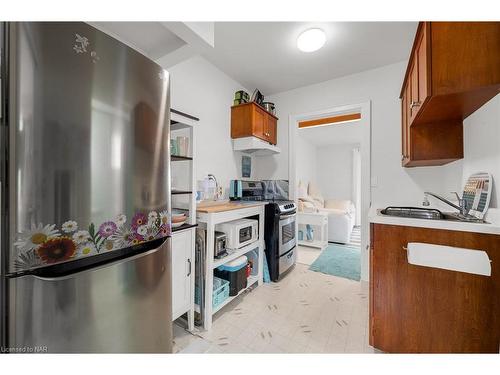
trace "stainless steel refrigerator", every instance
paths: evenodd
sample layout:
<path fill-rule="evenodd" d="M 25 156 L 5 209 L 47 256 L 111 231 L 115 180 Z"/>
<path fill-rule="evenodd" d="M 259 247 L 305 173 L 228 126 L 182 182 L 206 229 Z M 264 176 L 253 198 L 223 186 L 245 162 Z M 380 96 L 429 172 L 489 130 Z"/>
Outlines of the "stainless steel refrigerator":
<path fill-rule="evenodd" d="M 170 123 L 169 74 L 156 63 L 111 37 L 83 22 L 1 23 L 1 220 L 1 347 L 3 352 L 171 352 L 172 340 L 171 308 L 169 127 Z"/>

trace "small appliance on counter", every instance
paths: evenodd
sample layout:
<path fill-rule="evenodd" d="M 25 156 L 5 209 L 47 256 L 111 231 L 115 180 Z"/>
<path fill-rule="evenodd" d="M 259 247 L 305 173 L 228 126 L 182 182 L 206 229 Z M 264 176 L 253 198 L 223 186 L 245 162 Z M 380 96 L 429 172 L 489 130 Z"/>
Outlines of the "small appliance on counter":
<path fill-rule="evenodd" d="M 217 231 L 215 232 L 214 247 L 214 256 L 217 260 L 218 259 L 225 257 L 228 253 L 227 252 L 227 238 L 226 234 L 222 232 Z"/>
<path fill-rule="evenodd" d="M 202 201 L 215 201 L 219 199 L 223 194 L 222 188 L 219 185 L 216 178 L 213 174 L 207 174 L 203 180 L 199 180 L 197 184 L 197 194 L 196 198 L 198 203 Z"/>
<path fill-rule="evenodd" d="M 230 180 L 230 200 L 261 201 L 264 190 L 262 183 L 259 181 L 235 180 Z"/>
<path fill-rule="evenodd" d="M 216 230 L 225 233 L 227 237 L 227 248 L 232 249 L 238 249 L 257 241 L 258 237 L 258 220 L 252 219 L 240 219 L 224 223 L 218 224 L 216 226 Z"/>
<path fill-rule="evenodd" d="M 242 180 L 231 180 L 230 183 L 230 191 L 229 196 L 230 200 L 240 200 L 242 197 Z"/>

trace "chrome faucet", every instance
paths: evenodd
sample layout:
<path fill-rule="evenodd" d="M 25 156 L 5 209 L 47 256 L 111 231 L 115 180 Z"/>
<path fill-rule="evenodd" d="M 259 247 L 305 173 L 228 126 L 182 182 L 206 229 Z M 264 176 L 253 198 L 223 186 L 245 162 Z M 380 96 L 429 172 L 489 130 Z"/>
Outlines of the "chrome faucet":
<path fill-rule="evenodd" d="M 208 176 L 207 176 L 209 180 L 213 180 L 214 181 L 216 186 L 213 198 L 215 201 L 219 199 L 220 197 L 219 189 L 219 185 L 217 180 L 215 176 L 212 174 L 208 174 Z"/>
<path fill-rule="evenodd" d="M 461 198 L 457 192 L 452 192 L 456 195 L 459 205 L 456 205 L 450 201 L 443 197 L 438 195 L 431 192 L 424 192 L 424 200 L 422 204 L 424 206 L 429 206 L 430 204 L 428 198 L 429 195 L 434 197 L 454 208 L 458 210 L 462 216 L 467 217 L 469 211 L 467 207 L 467 202 L 465 199 Z"/>

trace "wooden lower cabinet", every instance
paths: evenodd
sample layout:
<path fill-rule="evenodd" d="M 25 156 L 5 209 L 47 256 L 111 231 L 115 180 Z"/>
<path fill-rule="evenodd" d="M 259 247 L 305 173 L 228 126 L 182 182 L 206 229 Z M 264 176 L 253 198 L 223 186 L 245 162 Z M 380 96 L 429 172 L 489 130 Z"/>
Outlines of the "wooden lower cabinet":
<path fill-rule="evenodd" d="M 371 224 L 370 279 L 370 344 L 381 351 L 392 353 L 499 353 L 500 337 L 500 236 L 495 235 L 379 224 Z M 490 277 L 408 264 L 406 249 L 408 242 L 420 242 L 482 250 L 486 251 L 492 262 L 492 273 Z"/>

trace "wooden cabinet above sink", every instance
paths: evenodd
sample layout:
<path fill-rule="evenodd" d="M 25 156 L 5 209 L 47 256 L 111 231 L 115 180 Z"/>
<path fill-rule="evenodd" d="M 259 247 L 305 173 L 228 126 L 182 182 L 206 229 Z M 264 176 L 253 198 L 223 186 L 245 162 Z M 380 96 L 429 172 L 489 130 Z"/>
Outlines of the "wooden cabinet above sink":
<path fill-rule="evenodd" d="M 402 163 L 404 167 L 437 165 L 442 165 L 463 157 L 463 120 L 500 92 L 500 22 L 421 22 L 418 27 L 400 96 L 402 103 Z"/>

